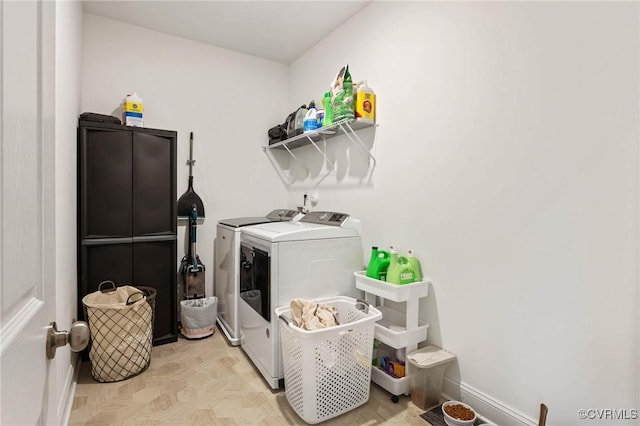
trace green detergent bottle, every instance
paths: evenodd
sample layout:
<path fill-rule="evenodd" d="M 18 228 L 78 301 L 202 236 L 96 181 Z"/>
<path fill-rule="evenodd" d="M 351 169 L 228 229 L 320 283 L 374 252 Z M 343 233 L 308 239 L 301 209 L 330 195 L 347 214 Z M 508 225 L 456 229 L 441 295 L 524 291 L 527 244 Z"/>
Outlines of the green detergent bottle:
<path fill-rule="evenodd" d="M 414 255 L 413 251 L 408 249 L 408 253 L 407 258 L 409 262 L 410 265 L 414 271 L 414 277 L 415 281 L 422 281 L 424 278 L 420 262 Z"/>
<path fill-rule="evenodd" d="M 367 277 L 373 278 L 379 280 L 385 281 L 388 267 L 390 260 L 390 253 L 384 250 L 379 250 L 377 246 L 372 246 L 372 252 L 371 257 L 368 265 L 366 273 Z"/>
<path fill-rule="evenodd" d="M 398 253 L 392 248 L 390 259 L 390 262 L 387 274 L 386 281 L 390 283 L 402 285 L 415 282 L 414 276 L 415 276 L 413 268 L 410 265 L 406 256 L 398 256 Z"/>

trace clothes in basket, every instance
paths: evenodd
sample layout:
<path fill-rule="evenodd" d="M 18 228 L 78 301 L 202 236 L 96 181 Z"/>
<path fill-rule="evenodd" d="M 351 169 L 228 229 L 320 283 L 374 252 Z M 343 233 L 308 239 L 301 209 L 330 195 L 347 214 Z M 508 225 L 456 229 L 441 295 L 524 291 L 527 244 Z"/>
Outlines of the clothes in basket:
<path fill-rule="evenodd" d="M 146 292 L 132 286 L 122 286 L 118 287 L 111 281 L 103 281 L 96 292 L 86 295 L 82 300 L 91 335 L 89 355 L 92 375 L 98 382 L 111 382 L 120 381 L 139 374 L 148 368 L 150 364 L 153 334 L 153 325 L 154 309 L 156 290 L 145 286 Z"/>
<path fill-rule="evenodd" d="M 341 325 L 313 330 L 305 330 L 292 324 L 290 307 L 280 307 L 275 309 L 275 313 L 280 319 L 281 343 L 283 359 L 285 392 L 287 400 L 296 413 L 307 423 L 315 424 L 338 416 L 366 403 L 369 398 L 374 332 L 375 322 L 383 317 L 380 311 L 364 302 L 344 296 L 313 301 L 335 308 Z"/>

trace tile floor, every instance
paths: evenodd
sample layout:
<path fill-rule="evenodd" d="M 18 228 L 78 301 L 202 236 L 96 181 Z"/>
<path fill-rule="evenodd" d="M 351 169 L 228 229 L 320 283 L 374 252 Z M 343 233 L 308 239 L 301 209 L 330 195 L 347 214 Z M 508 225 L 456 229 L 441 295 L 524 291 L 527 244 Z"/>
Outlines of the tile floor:
<path fill-rule="evenodd" d="M 290 408 L 283 390 L 272 391 L 241 349 L 229 345 L 220 331 L 216 330 L 213 336 L 202 340 L 192 341 L 181 338 L 177 342 L 153 348 L 151 365 L 148 370 L 137 376 L 121 382 L 111 383 L 97 383 L 91 376 L 89 362 L 83 363 L 80 370 L 69 425 L 302 425 L 306 423 Z M 406 425 L 431 426 L 419 416 L 423 411 L 410 402 L 410 397 L 402 396 L 397 404 L 391 402 L 389 393 L 372 383 L 369 401 L 363 406 L 323 423 L 325 425 Z"/>

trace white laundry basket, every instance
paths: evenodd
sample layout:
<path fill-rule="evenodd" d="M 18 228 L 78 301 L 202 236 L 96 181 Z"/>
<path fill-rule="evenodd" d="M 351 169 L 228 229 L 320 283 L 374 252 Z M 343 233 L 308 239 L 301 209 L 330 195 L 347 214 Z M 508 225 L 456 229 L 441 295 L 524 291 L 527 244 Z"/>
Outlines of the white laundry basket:
<path fill-rule="evenodd" d="M 280 307 L 275 309 L 276 315 L 282 320 L 280 324 L 286 398 L 291 406 L 306 423 L 314 424 L 333 418 L 351 410 L 367 402 L 369 398 L 372 356 L 375 324 L 382 316 L 380 311 L 364 302 L 344 296 L 312 301 L 335 307 L 340 325 L 332 327 L 310 331 L 299 328 L 292 323 L 290 307 Z"/>

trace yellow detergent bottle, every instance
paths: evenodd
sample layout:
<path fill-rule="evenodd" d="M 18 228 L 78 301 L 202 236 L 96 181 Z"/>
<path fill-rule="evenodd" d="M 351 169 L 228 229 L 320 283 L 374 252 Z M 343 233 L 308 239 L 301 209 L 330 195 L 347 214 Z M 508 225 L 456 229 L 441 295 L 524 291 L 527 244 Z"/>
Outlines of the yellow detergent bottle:
<path fill-rule="evenodd" d="M 358 122 L 364 122 L 372 124 L 375 124 L 376 106 L 376 96 L 373 90 L 367 84 L 366 80 L 361 82 L 357 86 L 355 96 L 355 117 Z"/>

